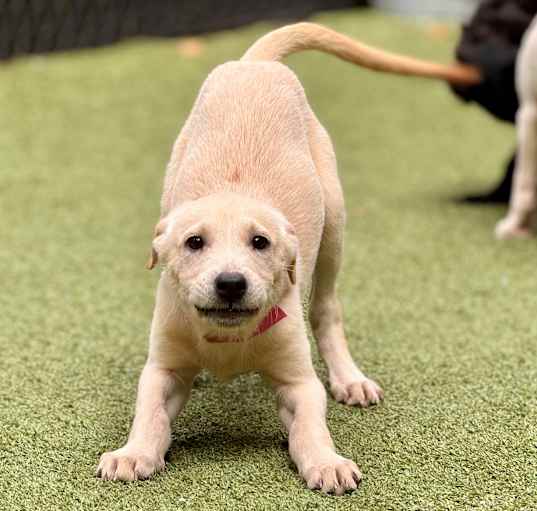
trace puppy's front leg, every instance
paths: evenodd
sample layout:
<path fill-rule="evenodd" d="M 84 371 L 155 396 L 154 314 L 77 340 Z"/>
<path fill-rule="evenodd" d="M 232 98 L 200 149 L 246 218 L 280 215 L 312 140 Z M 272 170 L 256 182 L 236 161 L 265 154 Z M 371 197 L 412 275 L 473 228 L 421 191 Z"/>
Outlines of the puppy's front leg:
<path fill-rule="evenodd" d="M 135 417 L 128 441 L 122 448 L 102 455 L 97 470 L 97 475 L 106 480 L 118 480 L 129 481 L 148 478 L 156 472 L 164 467 L 164 456 L 171 442 L 171 423 L 182 409 L 188 398 L 196 372 L 192 370 L 180 371 L 173 371 L 159 367 L 155 363 L 148 362 L 144 368 L 139 383 Z"/>
<path fill-rule="evenodd" d="M 361 473 L 354 462 L 341 456 L 336 453 L 330 434 L 326 425 L 326 394 L 324 388 L 318 378 L 314 375 L 293 383 L 274 384 L 278 397 L 280 416 L 289 434 L 289 452 L 301 475 L 310 489 L 320 489 L 326 493 L 334 493 L 339 496 L 348 491 L 355 490 L 361 478 Z"/>

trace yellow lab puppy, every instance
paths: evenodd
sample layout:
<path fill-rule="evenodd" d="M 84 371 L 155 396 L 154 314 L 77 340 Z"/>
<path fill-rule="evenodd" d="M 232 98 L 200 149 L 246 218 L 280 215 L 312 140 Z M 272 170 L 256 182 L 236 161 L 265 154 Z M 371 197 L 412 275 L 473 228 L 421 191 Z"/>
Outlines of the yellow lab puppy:
<path fill-rule="evenodd" d="M 204 367 L 224 379 L 246 371 L 259 371 L 273 386 L 277 396 L 280 417 L 289 435 L 289 452 L 308 488 L 339 494 L 355 489 L 362 475 L 354 462 L 337 454 L 325 421 L 326 393 L 313 368 L 302 304 L 311 298 L 309 319 L 322 356 L 328 367 L 331 392 L 337 400 L 350 405 L 366 406 L 380 402 L 383 395 L 379 386 L 360 371 L 350 355 L 344 333 L 341 307 L 336 294 L 336 277 L 340 267 L 345 216 L 343 200 L 332 143 L 309 106 L 303 88 L 294 74 L 277 60 L 299 50 L 315 48 L 376 69 L 466 81 L 473 71 L 457 65 L 445 67 L 381 53 L 325 28 L 304 22 L 271 33 L 258 41 L 240 61 L 227 63 L 215 69 L 205 81 L 192 111 L 175 144 L 165 179 L 161 219 L 155 231 L 150 268 L 160 260 L 164 267 L 158 287 L 148 359 L 140 379 L 135 419 L 126 446 L 102 456 L 97 472 L 105 480 L 132 480 L 149 477 L 164 466 L 164 456 L 171 442 L 171 424 L 187 401 L 194 377 Z"/>

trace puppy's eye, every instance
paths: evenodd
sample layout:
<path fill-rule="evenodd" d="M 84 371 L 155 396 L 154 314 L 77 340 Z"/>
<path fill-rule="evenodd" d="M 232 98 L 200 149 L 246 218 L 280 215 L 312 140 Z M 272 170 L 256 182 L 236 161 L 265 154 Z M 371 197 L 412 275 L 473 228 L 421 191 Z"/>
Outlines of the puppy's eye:
<path fill-rule="evenodd" d="M 257 250 L 263 250 L 267 248 L 270 244 L 270 242 L 266 237 L 258 235 L 257 235 L 252 238 L 251 243 L 253 248 Z"/>
<path fill-rule="evenodd" d="M 202 237 L 200 236 L 191 236 L 186 240 L 185 245 L 192 250 L 196 251 L 202 249 L 204 245 L 204 241 Z"/>

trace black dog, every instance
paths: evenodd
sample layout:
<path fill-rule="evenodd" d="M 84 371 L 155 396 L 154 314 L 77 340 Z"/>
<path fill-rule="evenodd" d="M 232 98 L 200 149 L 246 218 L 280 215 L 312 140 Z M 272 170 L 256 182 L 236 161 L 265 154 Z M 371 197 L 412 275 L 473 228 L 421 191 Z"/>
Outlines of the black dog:
<path fill-rule="evenodd" d="M 514 82 L 515 61 L 522 37 L 537 12 L 537 0 L 484 0 L 468 24 L 464 26 L 462 36 L 456 51 L 456 56 L 459 61 L 476 66 L 482 72 L 482 81 L 477 85 L 467 87 L 459 86 L 452 86 L 455 93 L 464 100 L 477 102 L 497 118 L 514 124 L 518 103 Z M 510 195 L 515 156 L 514 154 L 508 163 L 504 178 L 493 190 L 485 194 L 465 197 L 465 201 L 476 203 L 508 202 Z"/>

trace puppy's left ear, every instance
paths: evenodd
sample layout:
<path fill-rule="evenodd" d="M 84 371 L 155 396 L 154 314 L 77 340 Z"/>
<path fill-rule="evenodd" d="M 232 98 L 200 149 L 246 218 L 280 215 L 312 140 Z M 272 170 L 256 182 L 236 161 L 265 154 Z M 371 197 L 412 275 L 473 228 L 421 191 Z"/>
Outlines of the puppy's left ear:
<path fill-rule="evenodd" d="M 296 285 L 296 271 L 297 261 L 298 245 L 298 241 L 294 227 L 290 224 L 286 222 L 285 230 L 286 248 L 285 259 L 286 267 L 289 279 L 292 285 Z"/>
<path fill-rule="evenodd" d="M 152 242 L 151 253 L 149 258 L 146 264 L 146 268 L 150 270 L 154 268 L 158 262 L 159 256 L 157 246 L 159 238 L 163 235 L 166 229 L 167 221 L 168 219 L 164 218 L 159 221 L 154 230 L 154 237 Z"/>
<path fill-rule="evenodd" d="M 287 268 L 288 275 L 291 283 L 293 285 L 297 284 L 296 283 L 296 257 L 295 257 Z"/>

